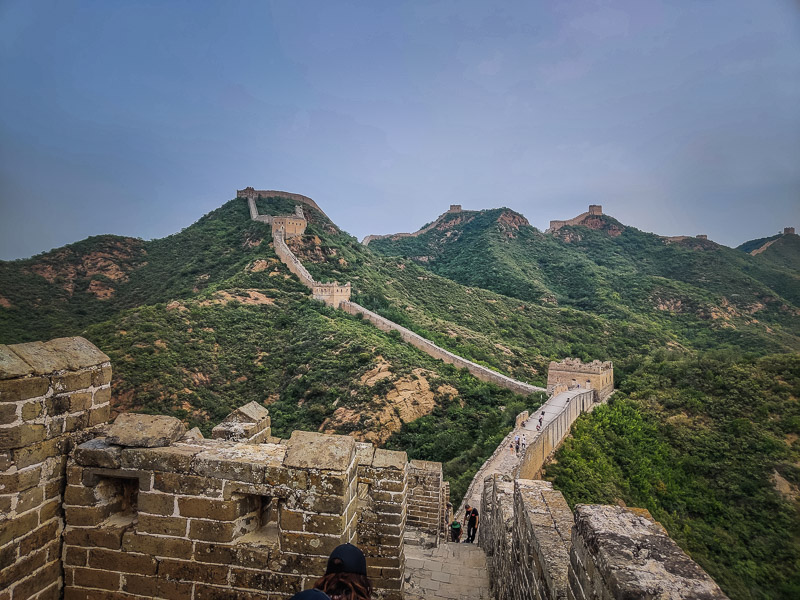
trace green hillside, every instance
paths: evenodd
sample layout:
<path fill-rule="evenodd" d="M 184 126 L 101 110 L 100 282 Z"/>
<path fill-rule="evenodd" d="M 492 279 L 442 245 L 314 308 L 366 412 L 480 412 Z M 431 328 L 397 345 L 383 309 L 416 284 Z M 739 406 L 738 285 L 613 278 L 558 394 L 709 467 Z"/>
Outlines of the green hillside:
<path fill-rule="evenodd" d="M 594 228 L 568 225 L 554 234 L 543 233 L 528 225 L 523 217 L 506 208 L 481 211 L 464 211 L 461 221 L 446 222 L 417 237 L 377 239 L 368 246 L 374 253 L 411 258 L 429 270 L 463 284 L 477 286 L 545 306 L 559 305 L 607 318 L 612 322 L 638 322 L 653 331 L 669 332 L 679 344 L 700 349 L 726 347 L 755 352 L 770 352 L 800 349 L 800 325 L 795 313 L 800 305 L 800 273 L 790 265 L 762 259 L 710 242 L 693 238 L 674 242 L 624 225 L 605 215 L 595 219 Z"/>

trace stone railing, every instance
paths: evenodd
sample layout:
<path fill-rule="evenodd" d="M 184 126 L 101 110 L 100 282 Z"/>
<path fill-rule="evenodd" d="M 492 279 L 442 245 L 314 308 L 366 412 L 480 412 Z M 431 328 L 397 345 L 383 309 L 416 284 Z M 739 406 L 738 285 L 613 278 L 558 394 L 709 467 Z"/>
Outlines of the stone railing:
<path fill-rule="evenodd" d="M 526 394 L 545 391 L 545 388 L 531 385 L 511 378 L 483 366 L 470 361 L 442 348 L 410 330 L 395 323 L 353 302 L 341 302 L 341 309 L 353 315 L 359 314 L 383 331 L 397 331 L 403 340 L 433 357 L 460 368 L 464 368 L 477 378 L 511 390 L 517 393 Z"/>
<path fill-rule="evenodd" d="M 578 505 L 574 517 L 564 498 L 549 482 L 494 476 L 486 479 L 481 507 L 481 519 L 477 540 L 486 553 L 494 598 L 514 600 L 593 600 L 611 598 L 660 598 L 666 600 L 684 600 L 688 598 L 702 598 L 706 600 L 722 600 L 727 598 L 713 580 L 677 546 L 645 510 L 612 506 Z"/>

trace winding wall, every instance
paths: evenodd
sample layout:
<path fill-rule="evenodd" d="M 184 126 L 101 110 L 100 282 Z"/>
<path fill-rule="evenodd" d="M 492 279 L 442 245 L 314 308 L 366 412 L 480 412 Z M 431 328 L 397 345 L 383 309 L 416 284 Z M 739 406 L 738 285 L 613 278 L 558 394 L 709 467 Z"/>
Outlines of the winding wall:
<path fill-rule="evenodd" d="M 449 364 L 466 369 L 480 380 L 493 383 L 521 394 L 530 394 L 534 392 L 545 391 L 545 388 L 531 385 L 506 376 L 454 354 L 442 348 L 419 335 L 349 300 L 350 294 L 350 284 L 323 284 L 315 281 L 311 275 L 289 248 L 285 242 L 283 230 L 273 225 L 273 235 L 275 252 L 288 269 L 297 276 L 304 285 L 312 290 L 314 297 L 354 315 L 359 314 L 383 331 L 398 331 L 403 340 L 433 357 Z M 256 194 L 265 194 L 266 192 L 239 190 L 237 195 L 247 198 L 251 219 L 267 223 L 272 223 L 272 216 L 267 220 L 261 219 L 267 215 L 259 215 L 255 203 Z M 288 198 L 293 195 L 285 194 Z M 324 297 L 319 292 L 324 292 Z"/>
<path fill-rule="evenodd" d="M 410 330 L 395 323 L 351 301 L 341 303 L 340 308 L 351 315 L 360 314 L 367 320 L 383 331 L 398 331 L 403 340 L 433 357 L 449 364 L 466 369 L 477 378 L 506 388 L 521 394 L 529 394 L 540 391 L 545 391 L 545 388 L 535 386 L 513 379 L 454 354 L 442 348 Z"/>

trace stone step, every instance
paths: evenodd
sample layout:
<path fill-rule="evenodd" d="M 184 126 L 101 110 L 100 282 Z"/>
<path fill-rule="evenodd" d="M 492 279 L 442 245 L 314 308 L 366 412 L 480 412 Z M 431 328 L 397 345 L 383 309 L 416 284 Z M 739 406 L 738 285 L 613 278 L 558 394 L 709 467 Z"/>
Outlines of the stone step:
<path fill-rule="evenodd" d="M 488 573 L 485 554 L 481 548 L 475 544 L 455 543 L 443 543 L 434 548 L 425 548 L 418 546 L 406 547 L 406 570 L 404 590 L 406 600 L 490 600 Z"/>

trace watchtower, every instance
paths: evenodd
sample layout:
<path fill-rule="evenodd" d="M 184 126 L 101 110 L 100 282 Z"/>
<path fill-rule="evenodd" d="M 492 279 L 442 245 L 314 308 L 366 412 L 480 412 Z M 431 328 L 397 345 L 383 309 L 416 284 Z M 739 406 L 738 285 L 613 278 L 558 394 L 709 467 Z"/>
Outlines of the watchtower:
<path fill-rule="evenodd" d="M 785 236 L 786 235 L 791 234 L 795 234 L 795 228 L 793 227 L 785 227 L 783 232 Z"/>
<path fill-rule="evenodd" d="M 602 215 L 602 205 L 589 205 L 589 214 L 597 216 Z"/>

